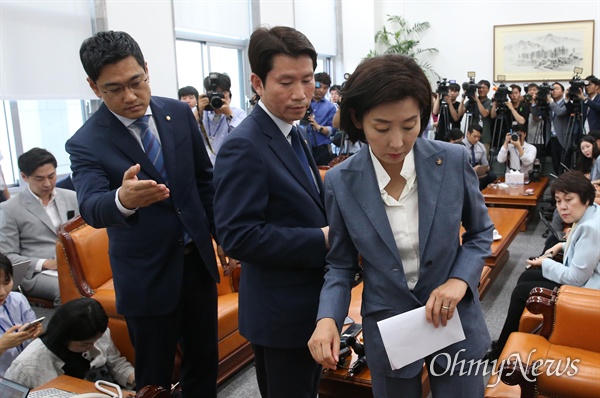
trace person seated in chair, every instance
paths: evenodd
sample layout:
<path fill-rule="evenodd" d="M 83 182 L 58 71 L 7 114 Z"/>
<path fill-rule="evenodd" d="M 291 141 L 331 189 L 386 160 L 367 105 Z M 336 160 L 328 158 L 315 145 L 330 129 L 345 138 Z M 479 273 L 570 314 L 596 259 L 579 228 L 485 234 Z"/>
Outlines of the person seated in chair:
<path fill-rule="evenodd" d="M 527 127 L 523 124 L 517 124 L 515 129 L 513 131 L 506 134 L 504 143 L 498 152 L 497 161 L 500 163 L 507 163 L 507 170 L 510 169 L 523 173 L 525 176 L 525 180 L 528 180 L 529 171 L 531 171 L 537 155 L 537 148 L 533 145 L 525 141 L 527 136 Z"/>
<path fill-rule="evenodd" d="M 120 353 L 112 341 L 108 327 L 108 316 L 99 302 L 90 298 L 80 298 L 68 302 L 59 307 L 49 322 L 47 330 L 39 339 L 33 341 L 14 361 L 6 372 L 6 378 L 30 388 L 35 388 L 63 374 L 90 381 L 104 380 L 118 384 L 132 390 L 135 386 L 134 367 Z"/>
<path fill-rule="evenodd" d="M 589 180 L 580 171 L 569 171 L 561 175 L 551 186 L 551 195 L 555 197 L 557 210 L 565 223 L 574 223 L 566 242 L 560 242 L 546 251 L 542 256 L 527 261 L 528 266 L 519 279 L 513 291 L 506 319 L 501 333 L 498 340 L 494 341 L 486 357 L 490 361 L 498 358 L 511 333 L 518 330 L 520 317 L 524 310 L 531 290 L 536 287 L 541 287 L 553 289 L 564 284 L 595 289 L 600 289 L 600 226 L 600 205 L 594 204 L 595 194 L 595 189 Z M 560 251 L 564 252 L 563 262 L 558 262 L 553 259 Z"/>
<path fill-rule="evenodd" d="M 3 333 L 0 337 L 0 377 L 3 377 L 7 369 L 13 361 L 33 339 L 39 336 L 42 332 L 42 325 L 39 323 L 28 328 L 27 325 L 36 319 L 36 315 L 31 308 L 27 300 L 21 293 L 12 291 L 13 285 L 13 267 L 9 259 L 4 255 L 0 253 L 0 329 Z"/>
<path fill-rule="evenodd" d="M 56 250 L 57 231 L 60 225 L 79 214 L 76 192 L 56 187 L 57 175 L 56 171 L 57 163 L 56 158 L 47 150 L 40 148 L 34 148 L 19 156 L 18 163 L 22 178 L 29 186 L 7 201 L 0 204 L 0 251 L 8 257 L 13 264 L 29 260 L 29 269 L 20 285 L 25 295 L 53 301 L 55 306 L 60 305 L 60 295 L 57 275 Z"/>
<path fill-rule="evenodd" d="M 479 124 L 475 123 L 468 127 L 467 135 L 464 139 L 463 142 L 470 156 L 470 162 L 477 174 L 479 179 L 479 187 L 481 191 L 489 184 L 496 180 L 496 176 L 490 169 L 487 157 L 487 148 L 480 142 L 482 135 L 483 129 Z"/>

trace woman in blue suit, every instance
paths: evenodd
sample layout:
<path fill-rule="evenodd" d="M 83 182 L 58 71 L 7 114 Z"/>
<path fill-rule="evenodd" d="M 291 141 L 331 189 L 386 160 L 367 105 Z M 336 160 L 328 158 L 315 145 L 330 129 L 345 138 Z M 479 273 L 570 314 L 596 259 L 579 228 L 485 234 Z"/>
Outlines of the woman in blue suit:
<path fill-rule="evenodd" d="M 431 114 L 431 87 L 423 72 L 412 59 L 397 54 L 364 60 L 346 82 L 340 113 L 341 126 L 353 141 L 361 140 L 368 144 L 346 161 L 326 173 L 325 198 L 331 248 L 327 258 L 327 270 L 321 294 L 317 326 L 308 344 L 314 359 L 328 369 L 336 369 L 339 351 L 339 332 L 347 313 L 356 273 L 363 271 L 364 281 L 361 311 L 366 354 L 375 397 L 420 397 L 423 362 L 427 363 L 433 396 L 483 396 L 483 379 L 476 369 L 460 376 L 455 364 L 482 359 L 490 342 L 479 300 L 477 288 L 486 256 L 490 254 L 493 227 L 478 187 L 478 180 L 464 147 L 421 138 Z M 377 326 L 378 321 L 425 306 L 426 318 L 434 327 L 445 326 L 458 310 L 466 339 L 396 370 L 392 369 Z M 460 240 L 461 223 L 466 231 Z"/>
<path fill-rule="evenodd" d="M 566 242 L 561 242 L 548 249 L 542 256 L 528 261 L 529 267 L 520 277 L 512 293 L 506 319 L 498 340 L 493 342 L 487 357 L 490 361 L 498 358 L 511 333 L 518 330 L 520 317 L 524 309 L 531 290 L 536 287 L 541 287 L 552 289 L 564 284 L 600 290 L 600 206 L 594 203 L 595 197 L 595 189 L 587 177 L 580 171 L 571 171 L 562 174 L 551 186 L 551 195 L 556 199 L 556 208 L 561 218 L 565 223 L 573 225 Z M 559 262 L 552 259 L 561 251 L 564 251 L 563 261 Z"/>

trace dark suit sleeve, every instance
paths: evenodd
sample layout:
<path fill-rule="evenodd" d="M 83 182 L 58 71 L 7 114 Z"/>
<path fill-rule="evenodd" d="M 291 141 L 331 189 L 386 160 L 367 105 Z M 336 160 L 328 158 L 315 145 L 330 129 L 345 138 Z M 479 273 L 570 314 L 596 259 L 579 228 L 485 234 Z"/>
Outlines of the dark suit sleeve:
<path fill-rule="evenodd" d="M 325 248 L 324 236 L 320 227 L 309 227 L 304 219 L 311 217 L 303 213 L 305 205 L 290 193 L 290 187 L 285 185 L 275 186 L 273 182 L 269 183 L 269 167 L 284 167 L 280 164 L 267 164 L 261 152 L 269 149 L 257 147 L 248 137 L 238 136 L 227 140 L 219 150 L 215 167 L 215 203 L 214 208 L 217 233 L 226 252 L 234 258 L 244 261 L 265 265 L 323 268 L 324 264 Z M 298 184 L 294 180 L 288 184 Z M 312 211 L 314 207 L 306 206 Z"/>
<path fill-rule="evenodd" d="M 72 138 L 66 142 L 66 151 L 70 154 L 71 168 L 73 172 L 72 178 L 76 191 L 79 204 L 79 209 L 82 216 L 87 223 L 96 228 L 103 228 L 115 225 L 127 223 L 134 223 L 137 219 L 137 213 L 127 218 L 122 215 L 116 205 L 115 200 L 116 190 L 110 189 L 109 182 L 105 172 L 100 165 L 103 164 L 97 158 L 97 153 L 87 145 L 76 138 Z"/>
<path fill-rule="evenodd" d="M 494 228 L 482 195 L 480 191 L 477 175 L 469 164 L 468 151 L 462 151 L 462 167 L 464 175 L 464 198 L 462 216 L 462 224 L 465 229 L 462 239 L 462 244 L 456 257 L 450 273 L 450 278 L 457 278 L 466 282 L 469 286 L 472 294 L 476 296 L 482 269 L 485 263 L 485 258 L 491 254 L 492 233 Z"/>

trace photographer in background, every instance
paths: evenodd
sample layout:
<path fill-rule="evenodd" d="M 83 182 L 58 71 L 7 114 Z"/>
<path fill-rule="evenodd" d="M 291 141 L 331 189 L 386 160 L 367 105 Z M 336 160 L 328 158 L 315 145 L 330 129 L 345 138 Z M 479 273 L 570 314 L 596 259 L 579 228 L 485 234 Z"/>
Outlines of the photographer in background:
<path fill-rule="evenodd" d="M 509 96 L 510 101 L 505 102 L 507 108 L 510 112 L 509 117 L 510 115 L 508 126 L 512 126 L 512 122 L 516 121 L 519 125 L 523 125 L 527 129 L 530 110 L 526 103 L 521 99 L 521 87 L 515 83 L 510 86 L 511 90 Z M 491 118 L 494 119 L 497 117 L 497 100 L 492 102 L 493 105 L 491 109 Z"/>
<path fill-rule="evenodd" d="M 481 191 L 489 184 L 496 180 L 496 176 L 490 169 L 487 157 L 487 151 L 484 145 L 480 142 L 482 135 L 482 128 L 478 123 L 473 123 L 468 128 L 467 135 L 464 139 L 463 142 L 469 154 L 470 164 L 474 169 L 479 179 L 479 185 Z"/>
<path fill-rule="evenodd" d="M 595 130 L 600 130 L 600 95 L 597 94 L 600 89 L 600 80 L 592 75 L 585 78 L 589 82 L 585 89 L 587 95 L 586 99 L 581 91 L 578 96 L 584 103 L 583 115 L 585 119 L 586 133 Z"/>
<path fill-rule="evenodd" d="M 496 160 L 500 163 L 506 163 L 508 159 L 507 168 L 523 173 L 525 176 L 525 180 L 528 180 L 529 171 L 533 168 L 533 164 L 535 160 L 537 153 L 536 147 L 526 142 L 527 130 L 524 124 L 517 124 L 513 131 L 506 134 L 504 143 L 500 149 Z"/>
<path fill-rule="evenodd" d="M 482 133 L 481 142 L 489 148 L 491 142 L 492 122 L 490 115 L 492 105 L 492 101 L 487 96 L 490 89 L 490 82 L 486 80 L 480 80 L 477 84 L 477 95 L 474 95 L 467 100 L 473 101 L 472 119 L 470 123 L 478 123 L 482 128 Z M 467 96 L 463 94 L 463 99 L 459 107 L 459 117 L 463 117 L 469 107 L 469 104 L 465 103 Z"/>
<path fill-rule="evenodd" d="M 545 144 L 549 151 L 552 161 L 553 168 L 556 175 L 560 175 L 565 171 L 561 164 L 565 142 L 569 118 L 569 113 L 567 109 L 564 97 L 564 86 L 558 82 L 552 83 L 552 88 L 544 102 L 548 105 L 540 106 L 541 89 L 538 96 L 536 107 L 532 107 L 532 113 L 537 116 L 543 115 L 543 107 L 547 108 L 548 116 L 548 123 L 545 124 Z"/>
<path fill-rule="evenodd" d="M 445 87 L 438 85 L 438 91 L 434 95 L 435 100 L 433 103 L 433 107 L 432 112 L 435 117 L 439 116 L 437 122 L 437 126 L 435 134 L 435 140 L 449 141 L 449 132 L 454 128 L 460 128 L 461 118 L 459 115 L 459 108 L 460 104 L 457 100 L 460 90 L 460 85 L 451 81 L 452 82 Z M 448 113 L 442 112 L 443 107 L 447 107 Z M 450 120 L 445 119 L 447 114 Z M 443 89 L 447 87 L 447 91 Z"/>
<path fill-rule="evenodd" d="M 338 108 L 341 101 L 341 86 L 339 85 L 334 85 L 329 88 L 330 98 L 331 102 Z"/>
<path fill-rule="evenodd" d="M 337 109 L 335 105 L 326 99 L 325 96 L 331 84 L 331 77 L 326 73 L 323 72 L 314 74 L 315 86 L 313 97 L 309 108 L 311 112 L 307 119 L 308 121 L 306 132 L 309 142 L 312 148 L 313 158 L 318 166 L 327 165 L 333 157 L 331 146 L 331 142 L 329 137 L 334 135 L 337 129 L 333 128 L 332 121 Z"/>
<path fill-rule="evenodd" d="M 204 126 L 203 135 L 210 159 L 213 165 L 224 138 L 246 117 L 246 113 L 241 109 L 231 106 L 231 102 L 232 94 L 230 90 L 231 86 L 231 80 L 227 74 L 217 73 L 210 73 L 204 80 L 204 87 L 206 91 L 206 95 L 201 95 L 198 100 L 198 109 L 204 111 L 201 126 L 201 131 Z"/>

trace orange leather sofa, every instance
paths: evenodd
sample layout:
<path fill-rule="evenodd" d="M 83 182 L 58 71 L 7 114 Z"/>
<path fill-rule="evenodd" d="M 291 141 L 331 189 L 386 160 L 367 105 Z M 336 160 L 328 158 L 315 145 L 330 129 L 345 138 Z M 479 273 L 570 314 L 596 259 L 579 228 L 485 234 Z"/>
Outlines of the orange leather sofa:
<path fill-rule="evenodd" d="M 57 260 L 61 298 L 63 303 L 81 297 L 90 297 L 99 301 L 109 316 L 109 325 L 112 337 L 118 349 L 131 363 L 135 364 L 134 351 L 130 341 L 124 317 L 116 312 L 116 301 L 108 252 L 108 236 L 105 229 L 95 229 L 89 225 L 79 216 L 60 227 L 57 242 Z M 249 342 L 238 333 L 238 296 L 237 289 L 239 284 L 240 268 L 236 269 L 230 277 L 225 277 L 220 266 L 221 282 L 217 285 L 218 293 L 218 340 L 219 358 L 218 383 L 222 382 L 253 359 L 253 352 Z"/>
<path fill-rule="evenodd" d="M 484 397 L 596 397 L 600 396 L 600 290 L 582 288 L 565 285 L 553 292 L 541 288 L 528 299 L 527 308 L 532 314 L 542 314 L 543 320 L 540 335 L 520 332 L 512 333 L 499 359 L 495 371 L 500 372 L 501 382 L 497 383 L 497 376 L 492 374 Z"/>

